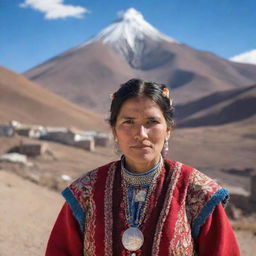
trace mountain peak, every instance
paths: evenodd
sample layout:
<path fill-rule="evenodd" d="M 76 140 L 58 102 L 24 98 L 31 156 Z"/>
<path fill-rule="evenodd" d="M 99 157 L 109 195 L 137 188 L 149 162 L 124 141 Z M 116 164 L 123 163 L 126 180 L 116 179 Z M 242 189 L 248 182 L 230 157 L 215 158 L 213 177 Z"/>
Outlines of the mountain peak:
<path fill-rule="evenodd" d="M 158 47 L 159 42 L 166 41 L 173 43 L 178 43 L 177 41 L 168 36 L 161 33 L 144 19 L 142 14 L 133 8 L 130 8 L 125 11 L 119 12 L 117 20 L 113 23 L 101 31 L 95 37 L 88 41 L 80 47 L 82 47 L 91 43 L 99 41 L 108 46 L 114 50 L 123 57 L 124 57 L 131 66 L 135 68 L 140 68 L 140 58 L 143 54 L 151 52 Z"/>
<path fill-rule="evenodd" d="M 144 19 L 143 15 L 135 9 L 134 8 L 130 8 L 125 11 L 122 11 L 118 13 L 118 21 L 123 21 L 121 20 L 130 21 L 138 20 L 143 21 Z"/>

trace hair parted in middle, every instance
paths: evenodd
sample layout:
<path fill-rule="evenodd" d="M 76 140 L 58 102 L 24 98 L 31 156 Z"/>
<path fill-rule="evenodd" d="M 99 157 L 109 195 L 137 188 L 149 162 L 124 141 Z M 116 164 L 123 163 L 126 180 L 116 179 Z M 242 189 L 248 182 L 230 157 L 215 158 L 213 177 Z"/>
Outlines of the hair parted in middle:
<path fill-rule="evenodd" d="M 125 101 L 132 98 L 141 96 L 145 96 L 149 98 L 159 105 L 168 126 L 173 127 L 174 125 L 173 115 L 174 113 L 174 108 L 171 97 L 169 93 L 169 89 L 164 84 L 160 84 L 152 82 L 145 81 L 140 79 L 132 79 L 121 85 L 119 89 L 112 95 L 112 101 L 110 109 L 110 114 L 109 123 L 112 127 L 116 125 L 117 118 L 121 108 Z"/>

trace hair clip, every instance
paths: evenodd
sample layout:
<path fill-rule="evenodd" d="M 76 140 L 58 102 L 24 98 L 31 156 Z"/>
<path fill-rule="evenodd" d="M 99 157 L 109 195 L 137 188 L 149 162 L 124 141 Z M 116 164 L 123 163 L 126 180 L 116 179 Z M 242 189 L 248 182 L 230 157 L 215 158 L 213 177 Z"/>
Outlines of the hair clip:
<path fill-rule="evenodd" d="M 169 100 L 170 96 L 170 93 L 168 88 L 163 88 L 162 96 L 168 98 Z"/>
<path fill-rule="evenodd" d="M 115 97 L 116 96 L 115 93 L 113 93 L 109 95 L 111 97 L 109 98 L 113 100 Z"/>

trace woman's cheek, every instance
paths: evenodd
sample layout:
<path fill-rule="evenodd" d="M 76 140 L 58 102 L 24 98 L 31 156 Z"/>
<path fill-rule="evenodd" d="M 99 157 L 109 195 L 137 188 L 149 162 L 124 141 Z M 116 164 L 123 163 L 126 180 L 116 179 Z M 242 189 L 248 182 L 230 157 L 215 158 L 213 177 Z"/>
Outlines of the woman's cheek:
<path fill-rule="evenodd" d="M 120 127 L 118 130 L 119 137 L 120 135 L 122 138 L 126 137 L 130 137 L 132 133 L 132 131 L 131 127 L 124 126 L 126 127 L 122 126 L 124 127 Z"/>
<path fill-rule="evenodd" d="M 164 137 L 165 139 L 166 133 L 166 128 L 162 127 L 156 127 L 152 129 L 151 132 L 151 136 L 155 138 L 156 140 L 161 138 Z"/>

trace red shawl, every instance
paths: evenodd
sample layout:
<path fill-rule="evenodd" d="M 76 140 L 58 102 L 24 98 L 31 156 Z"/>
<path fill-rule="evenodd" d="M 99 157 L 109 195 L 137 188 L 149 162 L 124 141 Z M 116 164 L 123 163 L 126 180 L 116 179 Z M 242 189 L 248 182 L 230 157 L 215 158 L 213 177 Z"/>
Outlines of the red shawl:
<path fill-rule="evenodd" d="M 145 240 L 142 248 L 136 251 L 136 255 L 196 255 L 197 249 L 195 243 L 201 228 L 213 211 L 215 207 L 227 197 L 227 191 L 221 188 L 216 182 L 194 169 L 175 161 L 165 160 L 161 173 L 157 179 L 157 184 L 150 197 L 146 218 L 141 229 L 144 235 Z M 75 181 L 68 188 L 64 190 L 63 194 L 71 208 L 75 217 L 80 224 L 80 228 L 84 236 L 84 255 L 131 255 L 131 253 L 124 249 L 121 243 L 122 234 L 127 227 L 125 219 L 123 195 L 121 185 L 120 160 L 106 165 L 90 172 Z"/>

